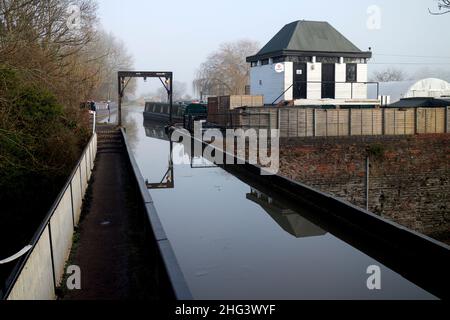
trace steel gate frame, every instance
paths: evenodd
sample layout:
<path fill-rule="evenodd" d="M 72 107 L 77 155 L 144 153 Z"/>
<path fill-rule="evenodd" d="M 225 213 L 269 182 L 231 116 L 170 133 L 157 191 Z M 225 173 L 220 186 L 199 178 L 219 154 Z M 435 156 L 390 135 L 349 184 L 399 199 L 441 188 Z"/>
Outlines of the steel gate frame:
<path fill-rule="evenodd" d="M 159 79 L 166 90 L 169 98 L 169 124 L 172 124 L 173 98 L 173 72 L 169 72 L 147 71 L 119 71 L 118 74 L 118 126 L 121 127 L 122 125 L 122 98 L 123 100 L 125 90 L 129 82 L 133 78 L 142 78 L 145 80 L 148 78 L 159 78 Z M 163 77 L 165 80 L 164 82 L 162 79 Z"/>

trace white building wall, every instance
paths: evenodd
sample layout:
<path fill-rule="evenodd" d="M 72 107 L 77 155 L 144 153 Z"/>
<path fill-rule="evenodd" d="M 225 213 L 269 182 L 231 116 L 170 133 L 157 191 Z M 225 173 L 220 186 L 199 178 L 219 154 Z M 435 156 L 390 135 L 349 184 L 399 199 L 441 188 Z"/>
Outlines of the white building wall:
<path fill-rule="evenodd" d="M 279 96 L 286 90 L 285 83 L 286 65 L 284 72 L 278 73 L 275 70 L 275 64 L 267 64 L 269 65 L 264 65 L 252 67 L 250 71 L 251 87 L 251 95 L 264 95 L 264 104 L 272 104 L 275 99 Z M 282 98 L 278 101 L 280 101 L 284 98 Z"/>
<path fill-rule="evenodd" d="M 356 83 L 358 84 L 354 84 L 353 91 L 353 98 L 356 99 L 367 99 L 367 84 L 366 84 Z M 357 67 L 357 82 L 367 82 L 368 80 L 368 65 L 366 64 L 358 64 Z"/>
<path fill-rule="evenodd" d="M 346 64 L 344 63 L 337 63 L 336 66 L 335 72 L 336 78 L 335 77 L 336 85 L 335 98 L 338 99 L 350 99 L 351 97 L 351 88 L 352 84 L 348 83 L 343 83 L 341 82 L 346 82 Z"/>
<path fill-rule="evenodd" d="M 308 80 L 307 89 L 307 99 L 321 99 L 321 90 L 322 86 L 320 82 L 322 79 L 322 64 L 320 63 L 307 63 L 307 82 Z M 309 83 L 315 81 L 320 83 Z"/>
<path fill-rule="evenodd" d="M 272 104 L 274 100 L 278 98 L 281 94 L 293 84 L 293 62 L 284 62 L 284 72 L 279 73 L 275 71 L 275 64 L 271 64 L 252 67 L 250 71 L 251 89 L 251 95 L 264 95 L 264 104 Z M 336 63 L 335 76 L 336 82 L 335 99 L 351 99 L 353 90 L 353 99 L 367 99 L 368 84 L 353 83 L 353 89 L 351 83 L 342 83 L 346 81 L 346 63 Z M 321 99 L 321 97 L 322 63 L 307 63 L 307 94 L 307 99 L 315 100 Z M 367 64 L 357 64 L 357 82 L 368 82 L 368 68 Z M 291 87 L 277 102 L 284 100 L 293 100 L 293 90 Z"/>
<path fill-rule="evenodd" d="M 292 100 L 293 98 L 293 87 L 292 89 L 293 81 L 293 62 L 284 62 L 285 68 L 284 76 L 285 80 L 284 90 L 285 90 L 290 87 L 290 89 L 286 92 L 284 96 L 284 100 Z"/>

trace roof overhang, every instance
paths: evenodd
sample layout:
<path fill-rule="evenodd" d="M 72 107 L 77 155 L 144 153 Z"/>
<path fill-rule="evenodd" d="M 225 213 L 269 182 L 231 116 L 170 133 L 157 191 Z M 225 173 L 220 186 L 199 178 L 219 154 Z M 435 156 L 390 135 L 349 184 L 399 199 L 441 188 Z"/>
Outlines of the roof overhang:
<path fill-rule="evenodd" d="M 319 57 L 333 57 L 356 58 L 365 58 L 370 59 L 372 56 L 372 52 L 368 51 L 366 52 L 360 51 L 362 52 L 331 52 L 309 51 L 301 51 L 284 50 L 262 54 L 259 54 L 252 56 L 247 57 L 246 60 L 248 62 L 256 62 L 256 61 L 270 58 L 283 56 L 284 57 L 289 56 L 306 57 L 310 57 L 314 56 Z"/>

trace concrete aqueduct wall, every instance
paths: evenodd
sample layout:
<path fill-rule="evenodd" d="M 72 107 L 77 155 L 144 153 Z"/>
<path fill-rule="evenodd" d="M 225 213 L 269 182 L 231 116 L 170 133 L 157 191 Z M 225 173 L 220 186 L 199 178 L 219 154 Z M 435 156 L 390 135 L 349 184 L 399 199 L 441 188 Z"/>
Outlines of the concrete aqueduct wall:
<path fill-rule="evenodd" d="M 15 275 L 8 289 L 6 299 L 11 300 L 52 300 L 56 298 L 55 288 L 60 285 L 65 271 L 65 267 L 72 245 L 74 230 L 78 223 L 81 215 L 82 203 L 94 165 L 97 149 L 97 135 L 95 134 L 84 151 L 82 156 L 76 168 L 34 238 L 32 243 L 33 247 L 18 263 L 18 268 L 14 269 Z"/>

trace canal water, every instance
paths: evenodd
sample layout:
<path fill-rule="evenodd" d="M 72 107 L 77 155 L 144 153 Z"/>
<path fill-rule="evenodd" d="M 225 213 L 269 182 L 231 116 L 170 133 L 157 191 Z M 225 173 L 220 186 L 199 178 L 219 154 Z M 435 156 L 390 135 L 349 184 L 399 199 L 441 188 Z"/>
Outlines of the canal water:
<path fill-rule="evenodd" d="M 161 188 L 149 190 L 194 299 L 434 299 L 435 297 L 404 278 L 381 263 L 342 240 L 329 231 L 317 226 L 300 213 L 291 209 L 275 199 L 220 168 L 211 166 L 203 159 L 196 159 L 193 164 L 175 165 L 170 171 L 170 143 L 161 126 L 143 122 L 142 107 L 124 107 L 124 123 L 133 152 L 144 178 Z M 372 265 L 379 266 L 381 270 L 381 290 L 369 290 L 367 286 L 367 268 Z"/>

